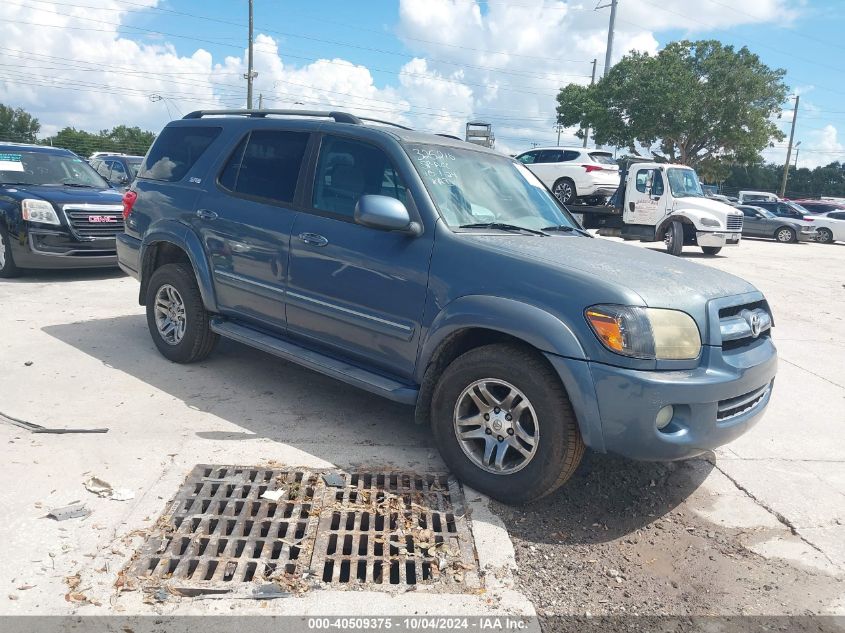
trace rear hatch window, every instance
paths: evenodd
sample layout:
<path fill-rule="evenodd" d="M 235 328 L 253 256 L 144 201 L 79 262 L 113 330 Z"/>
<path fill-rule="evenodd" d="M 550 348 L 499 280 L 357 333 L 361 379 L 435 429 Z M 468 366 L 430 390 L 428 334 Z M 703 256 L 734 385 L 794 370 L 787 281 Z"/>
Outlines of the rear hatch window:
<path fill-rule="evenodd" d="M 611 153 L 599 152 L 592 152 L 588 154 L 592 160 L 597 163 L 617 166 L 616 161 Z"/>
<path fill-rule="evenodd" d="M 181 180 L 220 133 L 223 128 L 219 127 L 178 126 L 165 128 L 153 144 L 139 173 L 139 177 L 147 179 L 174 182 Z"/>

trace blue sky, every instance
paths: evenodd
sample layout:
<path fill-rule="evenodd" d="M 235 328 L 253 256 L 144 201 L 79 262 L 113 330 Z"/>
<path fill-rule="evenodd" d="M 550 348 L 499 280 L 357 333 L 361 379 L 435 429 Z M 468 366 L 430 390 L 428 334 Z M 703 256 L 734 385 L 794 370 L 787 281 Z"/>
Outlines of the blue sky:
<path fill-rule="evenodd" d="M 255 0 L 257 89 L 270 107 L 338 107 L 406 122 L 420 128 L 459 133 L 469 117 L 492 120 L 501 150 L 518 151 L 535 144 L 554 144 L 554 97 L 559 86 L 572 81 L 587 82 L 592 57 L 603 63 L 608 10 L 594 11 L 596 0 L 484 0 L 383 0 L 351 1 Z M 5 66 L 0 66 L 0 101 L 36 112 L 47 133 L 68 125 L 97 130 L 124 122 L 156 130 L 170 118 L 199 107 L 236 107 L 244 104 L 247 0 L 5 0 L 0 10 L 0 38 Z M 653 52 L 670 40 L 712 38 L 738 46 L 746 45 L 768 65 L 787 69 L 787 83 L 802 95 L 795 140 L 802 140 L 800 164 L 808 166 L 845 158 L 839 130 L 845 131 L 845 90 L 841 60 L 845 47 L 839 41 L 845 26 L 845 2 L 831 0 L 621 0 L 614 59 L 633 49 Z M 783 142 L 765 153 L 775 162 L 784 160 Z M 564 132 L 563 142 L 574 142 L 570 131 Z M 779 124 L 788 132 L 789 114 Z M 32 40 L 47 44 L 31 49 Z"/>

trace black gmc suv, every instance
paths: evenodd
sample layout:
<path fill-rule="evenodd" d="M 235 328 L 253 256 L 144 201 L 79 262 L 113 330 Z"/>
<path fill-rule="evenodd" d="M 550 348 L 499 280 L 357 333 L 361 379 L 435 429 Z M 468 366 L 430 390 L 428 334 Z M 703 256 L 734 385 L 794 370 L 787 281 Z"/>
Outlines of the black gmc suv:
<path fill-rule="evenodd" d="M 115 235 L 124 230 L 122 196 L 82 159 L 67 149 L 0 142 L 0 278 L 16 276 L 21 268 L 69 268 L 116 267 Z"/>

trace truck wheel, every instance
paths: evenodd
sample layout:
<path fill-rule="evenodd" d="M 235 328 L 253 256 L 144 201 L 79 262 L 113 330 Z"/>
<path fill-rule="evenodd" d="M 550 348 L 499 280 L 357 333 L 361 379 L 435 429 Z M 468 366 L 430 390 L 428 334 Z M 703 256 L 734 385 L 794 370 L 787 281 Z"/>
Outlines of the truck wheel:
<path fill-rule="evenodd" d="M 679 256 L 681 253 L 683 248 L 684 236 L 683 225 L 680 221 L 674 220 L 667 227 L 664 234 L 664 242 L 668 253 L 675 256 Z"/>
<path fill-rule="evenodd" d="M 704 254 L 710 256 L 714 256 L 718 254 L 722 249 L 722 247 L 701 246 L 702 250 Z"/>
<path fill-rule="evenodd" d="M 527 503 L 551 493 L 570 478 L 580 462 L 585 449 L 569 399 L 558 377 L 542 357 L 522 346 L 510 344 L 493 344 L 471 350 L 459 357 L 446 368 L 435 387 L 432 399 L 432 425 L 434 437 L 445 462 L 463 482 L 481 492 L 506 503 Z"/>
<path fill-rule="evenodd" d="M 167 359 L 179 363 L 188 363 L 202 360 L 210 354 L 219 337 L 209 328 L 209 315 L 205 310 L 193 271 L 190 267 L 183 264 L 167 264 L 157 269 L 153 274 L 146 292 L 146 311 L 148 327 L 157 348 Z"/>
<path fill-rule="evenodd" d="M 6 229 L 0 224 L 0 278 L 10 278 L 18 276 L 20 272 L 15 263 L 13 257 L 10 240 Z"/>
<path fill-rule="evenodd" d="M 559 201 L 565 205 L 572 204 L 576 198 L 576 191 L 574 183 L 570 178 L 562 178 L 554 183 L 552 191 Z"/>
<path fill-rule="evenodd" d="M 820 243 L 829 244 L 834 242 L 833 235 L 832 231 L 826 227 L 822 227 L 817 230 L 817 236 L 816 241 Z"/>
<path fill-rule="evenodd" d="M 780 227 L 775 233 L 775 237 L 776 241 L 783 243 L 791 243 L 797 241 L 797 236 L 794 230 L 788 227 Z"/>

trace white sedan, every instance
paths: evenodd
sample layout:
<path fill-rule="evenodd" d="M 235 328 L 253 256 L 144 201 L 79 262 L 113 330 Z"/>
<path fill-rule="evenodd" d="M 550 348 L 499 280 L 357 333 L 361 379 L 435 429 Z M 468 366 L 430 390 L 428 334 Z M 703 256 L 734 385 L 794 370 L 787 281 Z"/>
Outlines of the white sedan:
<path fill-rule="evenodd" d="M 816 241 L 823 243 L 832 243 L 836 241 L 841 241 L 845 242 L 845 211 L 839 210 L 805 217 L 807 220 L 811 220 L 817 229 L 817 234 Z"/>

